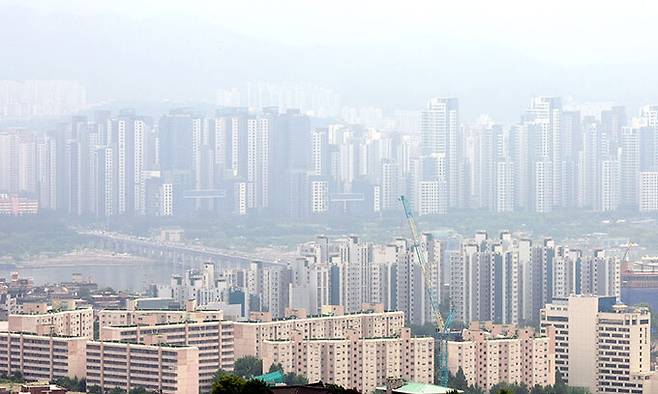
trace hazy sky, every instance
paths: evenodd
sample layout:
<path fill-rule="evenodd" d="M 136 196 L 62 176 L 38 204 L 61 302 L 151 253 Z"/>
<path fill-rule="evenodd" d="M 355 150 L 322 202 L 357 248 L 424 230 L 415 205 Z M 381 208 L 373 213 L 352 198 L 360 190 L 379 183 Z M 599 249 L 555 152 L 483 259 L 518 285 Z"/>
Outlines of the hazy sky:
<path fill-rule="evenodd" d="M 421 106 L 428 95 L 459 95 L 466 117 L 487 112 L 502 120 L 515 119 L 531 95 L 572 95 L 583 101 L 615 101 L 633 106 L 655 101 L 658 89 L 655 17 L 658 3 L 647 1 L 437 1 L 134 1 L 0 1 L 0 38 L 2 42 L 0 78 L 78 78 L 88 85 L 92 99 L 173 99 L 212 100 L 216 87 L 238 86 L 247 80 L 310 81 L 337 88 L 348 103 L 382 105 L 388 108 L 412 108 Z"/>

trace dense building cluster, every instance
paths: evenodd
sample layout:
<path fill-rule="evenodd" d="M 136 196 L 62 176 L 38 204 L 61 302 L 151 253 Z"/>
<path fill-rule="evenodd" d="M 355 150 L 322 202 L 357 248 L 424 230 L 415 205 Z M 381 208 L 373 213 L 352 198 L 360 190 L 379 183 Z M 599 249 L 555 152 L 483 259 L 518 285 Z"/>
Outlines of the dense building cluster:
<path fill-rule="evenodd" d="M 72 309 L 56 310 L 44 303 L 26 304 L 23 313 L 9 314 L 8 327 L 0 329 L 0 372 L 7 376 L 18 373 L 27 379 L 50 381 L 63 378 L 85 378 L 88 389 L 96 386 L 106 392 L 117 387 L 128 391 L 139 388 L 165 393 L 208 393 L 217 370 L 232 371 L 238 357 L 252 356 L 262 360 L 262 366 L 266 371 L 272 364 L 283 365 L 287 371 L 302 374 L 315 381 L 320 380 L 368 392 L 392 378 L 432 383 L 434 375 L 434 340 L 429 337 L 412 337 L 404 325 L 403 312 L 386 312 L 380 304 L 354 314 L 345 314 L 341 307 L 325 305 L 321 316 L 307 316 L 304 310 L 289 310 L 284 319 L 273 320 L 269 313 L 252 313 L 247 320 L 225 320 L 222 311 L 198 311 L 191 304 L 187 310 L 136 309 L 142 302 L 128 302 L 128 309 L 97 310 L 99 333 L 95 334 L 91 308 L 71 305 Z M 155 300 L 144 300 L 146 305 Z M 371 368 L 376 361 L 378 368 Z"/>
<path fill-rule="evenodd" d="M 266 92 L 270 87 L 250 94 L 247 105 L 272 103 L 272 107 L 221 107 L 212 113 L 180 108 L 157 117 L 143 116 L 132 110 L 103 111 L 36 128 L 5 128 L 0 131 L 0 192 L 34 198 L 42 207 L 78 215 L 180 215 L 196 211 L 227 215 L 256 214 L 287 218 L 302 218 L 330 213 L 372 215 L 398 208 L 398 195 L 406 194 L 418 215 L 442 215 L 453 209 L 485 209 L 498 212 L 523 211 L 544 213 L 562 209 L 654 211 L 658 208 L 658 139 L 656 135 L 658 106 L 643 106 L 637 117 L 628 117 L 624 107 L 610 106 L 596 109 L 564 107 L 559 97 L 534 97 L 518 123 L 504 127 L 484 117 L 469 125 L 461 121 L 457 98 L 431 98 L 423 111 L 395 111 L 391 117 L 375 110 L 372 116 L 332 112 L 321 117 L 303 100 Z M 234 103 L 226 91 L 221 102 Z M 300 105 L 305 111 L 290 108 L 291 103 Z"/>
<path fill-rule="evenodd" d="M 298 246 L 298 259 L 282 266 L 255 262 L 246 268 L 229 269 L 216 273 L 212 264 L 206 264 L 201 271 L 189 271 L 182 275 L 173 275 L 170 285 L 157 288 L 157 295 L 183 303 L 188 299 L 195 299 L 200 306 L 213 305 L 236 315 L 246 316 L 249 312 L 264 311 L 281 318 L 287 308 L 302 308 L 312 313 L 319 313 L 323 304 L 341 305 L 348 313 L 360 310 L 363 304 L 382 304 L 386 309 L 403 311 L 409 324 L 423 324 L 432 320 L 426 285 L 411 242 L 401 237 L 386 244 L 367 243 L 354 236 L 335 239 L 319 236 L 313 241 Z M 540 309 L 553 300 L 575 294 L 592 294 L 620 298 L 620 259 L 606 254 L 605 250 L 585 251 L 564 246 L 549 238 L 536 242 L 504 232 L 497 238 L 491 238 L 484 232 L 478 232 L 474 237 L 463 239 L 453 246 L 428 234 L 423 234 L 422 249 L 431 268 L 429 281 L 438 301 L 453 309 L 456 319 L 463 322 L 484 321 L 506 324 L 537 323 Z"/>
<path fill-rule="evenodd" d="M 555 357 L 556 368 L 569 386 L 586 387 L 592 393 L 626 393 L 639 394 L 658 391 L 658 375 L 651 365 L 651 315 L 647 308 L 640 307 L 636 308 L 617 303 L 614 297 L 571 296 L 548 304 L 541 311 L 541 332 L 555 331 Z"/>

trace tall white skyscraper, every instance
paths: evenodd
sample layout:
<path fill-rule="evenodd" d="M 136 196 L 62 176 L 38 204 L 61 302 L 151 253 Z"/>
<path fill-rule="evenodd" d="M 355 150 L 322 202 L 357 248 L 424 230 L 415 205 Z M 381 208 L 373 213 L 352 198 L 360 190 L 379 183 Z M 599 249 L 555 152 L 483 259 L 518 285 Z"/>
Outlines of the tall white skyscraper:
<path fill-rule="evenodd" d="M 514 210 L 514 196 L 514 167 L 512 161 L 500 161 L 495 164 L 495 181 L 494 186 L 495 193 L 494 197 L 495 209 L 498 212 L 510 212 Z"/>
<path fill-rule="evenodd" d="M 433 98 L 428 101 L 427 109 L 421 112 L 421 153 L 428 156 L 434 154 L 445 155 L 447 171 L 448 207 L 460 207 L 464 205 L 463 180 L 463 154 L 462 150 L 463 138 L 459 120 L 458 100 L 454 98 Z"/>
<path fill-rule="evenodd" d="M 602 162 L 601 177 L 601 211 L 613 211 L 617 209 L 619 205 L 620 189 L 620 178 L 619 161 L 615 160 L 606 160 Z"/>
<path fill-rule="evenodd" d="M 531 102 L 529 113 L 535 120 L 541 124 L 541 139 L 540 143 L 541 147 L 542 161 L 549 162 L 552 167 L 549 171 L 551 175 L 551 179 L 549 180 L 552 184 L 550 188 L 552 195 L 551 199 L 554 206 L 562 206 L 562 177 L 561 179 L 563 160 L 562 156 L 561 139 L 562 132 L 561 125 L 561 101 L 559 97 L 534 97 Z"/>
<path fill-rule="evenodd" d="M 636 129 L 625 127 L 621 130 L 620 143 L 621 150 L 620 159 L 620 205 L 629 208 L 637 207 L 638 203 L 638 193 L 640 166 L 640 146 L 639 131 Z"/>
<path fill-rule="evenodd" d="M 658 172 L 654 171 L 642 172 L 639 176 L 640 179 L 639 184 L 639 210 L 642 212 L 658 211 Z"/>

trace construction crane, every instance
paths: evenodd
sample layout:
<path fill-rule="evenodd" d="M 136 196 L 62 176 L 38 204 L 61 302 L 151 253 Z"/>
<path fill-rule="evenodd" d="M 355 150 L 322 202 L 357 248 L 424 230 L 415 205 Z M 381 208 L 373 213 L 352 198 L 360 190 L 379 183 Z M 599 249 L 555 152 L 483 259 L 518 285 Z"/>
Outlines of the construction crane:
<path fill-rule="evenodd" d="M 412 237 L 412 247 L 414 250 L 421 269 L 426 292 L 430 302 L 431 311 L 438 334 L 438 358 L 439 384 L 447 388 L 449 375 L 448 362 L 448 352 L 447 343 L 454 316 L 452 310 L 450 310 L 445 320 L 441 313 L 436 290 L 431 281 L 431 269 L 425 257 L 424 251 L 422 249 L 424 244 L 420 238 L 412 211 L 406 198 L 402 195 L 399 199 L 402 204 Z"/>
<path fill-rule="evenodd" d="M 621 269 L 622 273 L 632 271 L 630 262 L 628 262 L 628 255 L 632 247 L 638 246 L 638 245 L 630 240 L 629 240 L 627 244 L 621 246 L 625 247 L 625 250 L 623 256 L 621 260 Z"/>

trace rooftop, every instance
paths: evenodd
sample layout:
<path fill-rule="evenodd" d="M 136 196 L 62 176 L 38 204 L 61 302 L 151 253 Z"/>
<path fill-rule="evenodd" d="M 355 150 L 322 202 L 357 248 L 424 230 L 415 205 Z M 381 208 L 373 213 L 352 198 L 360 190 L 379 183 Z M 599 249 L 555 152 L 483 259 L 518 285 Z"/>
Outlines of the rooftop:
<path fill-rule="evenodd" d="M 457 390 L 446 387 L 436 385 L 411 382 L 408 382 L 396 389 L 393 389 L 392 393 L 405 394 L 446 394 Z M 386 387 L 378 387 L 377 390 L 378 391 L 386 392 Z"/>

